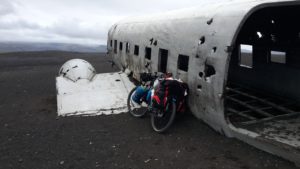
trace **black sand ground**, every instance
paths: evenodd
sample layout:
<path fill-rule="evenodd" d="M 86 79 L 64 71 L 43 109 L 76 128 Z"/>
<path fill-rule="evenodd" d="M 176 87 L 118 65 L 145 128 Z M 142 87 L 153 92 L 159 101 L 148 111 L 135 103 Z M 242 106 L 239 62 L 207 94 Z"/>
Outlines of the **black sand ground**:
<path fill-rule="evenodd" d="M 16 53 L 0 55 L 0 165 L 0 169 L 50 169 L 71 168 L 86 169 L 98 168 L 105 169 L 115 168 L 130 169 L 141 169 L 145 168 L 162 169 L 217 169 L 221 168 L 230 169 L 289 169 L 296 168 L 293 164 L 275 156 L 265 153 L 235 139 L 230 139 L 218 134 L 202 122 L 189 115 L 177 120 L 168 133 L 163 135 L 152 132 L 149 118 L 139 119 L 132 118 L 127 114 L 93 117 L 78 117 L 56 118 L 56 100 L 55 77 L 61 65 L 66 61 L 72 58 L 84 58 L 93 64 L 98 72 L 109 72 L 118 70 L 112 68 L 108 62 L 109 58 L 101 54 L 84 54 L 53 52 L 41 52 L 39 53 Z"/>

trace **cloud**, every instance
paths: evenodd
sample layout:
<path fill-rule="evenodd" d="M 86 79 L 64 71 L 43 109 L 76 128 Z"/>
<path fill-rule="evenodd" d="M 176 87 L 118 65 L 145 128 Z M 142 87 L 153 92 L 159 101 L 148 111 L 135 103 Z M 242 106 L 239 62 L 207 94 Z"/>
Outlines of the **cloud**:
<path fill-rule="evenodd" d="M 51 26 L 47 28 L 46 29 L 50 32 L 54 33 L 58 35 L 65 36 L 71 38 L 84 38 L 93 39 L 106 38 L 107 31 L 105 28 L 109 25 L 105 25 L 99 22 L 96 22 L 92 24 L 86 23 L 77 19 L 72 19 L 74 20 L 62 20 L 58 21 Z"/>
<path fill-rule="evenodd" d="M 0 12 L 2 17 L 0 17 L 0 34 L 1 38 L 0 41 L 27 41 L 56 42 L 73 43 L 106 44 L 107 34 L 108 30 L 113 23 L 117 21 L 119 17 L 114 15 L 100 15 L 92 11 L 91 12 L 83 11 L 83 9 L 71 9 L 67 4 L 68 0 L 64 1 L 63 6 L 59 6 L 57 2 L 50 4 L 50 0 L 43 5 L 50 5 L 47 9 L 44 8 L 40 1 L 29 0 L 25 3 L 17 0 L 6 1 L 8 0 L 0 0 Z M 62 9 L 56 9 L 57 6 Z M 53 11 L 54 8 L 59 11 Z M 85 6 L 89 7 L 91 6 L 87 5 Z"/>
<path fill-rule="evenodd" d="M 26 21 L 27 20 L 18 19 L 16 20 L 0 20 L 0 29 L 13 30 L 11 31 L 18 29 L 40 29 L 40 26 L 38 24 Z"/>
<path fill-rule="evenodd" d="M 2 17 L 6 15 L 11 14 L 15 12 L 15 10 L 14 6 L 12 2 L 7 0 L 1 0 L 0 3 L 0 17 Z"/>
<path fill-rule="evenodd" d="M 83 0 L 51 0 L 47 1 L 35 0 L 26 0 L 26 2 L 22 0 L 0 0 L 0 33 L 1 41 L 9 40 L 12 41 L 59 42 L 76 43 L 100 43 L 105 44 L 106 42 L 108 29 L 116 22 L 126 17 L 131 16 L 149 14 L 171 10 L 180 8 L 194 6 L 199 0 L 186 0 L 185 1 L 163 0 L 165 1 L 157 0 L 148 1 L 132 0 L 125 1 L 121 0 L 111 0 L 107 1 L 101 0 L 91 0 L 87 1 Z M 211 2 L 214 0 L 206 0 Z"/>
<path fill-rule="evenodd" d="M 122 13 L 126 15 L 136 15 L 154 13 L 177 9 L 184 7 L 191 7 L 196 5 L 199 4 L 199 0 L 183 0 L 185 1 L 179 0 L 153 0 L 149 1 L 133 0 L 126 0 L 128 1 L 120 0 L 110 0 L 108 1 L 93 1 L 89 2 L 96 6 L 100 7 L 107 12 L 110 12 L 114 14 Z M 214 0 L 205 0 L 208 2 L 212 2 L 216 0 Z M 79 0 L 75 1 L 82 5 L 78 2 L 83 2 Z M 66 1 L 70 1 L 72 0 L 68 0 Z M 200 1 L 201 3 L 204 1 Z"/>
<path fill-rule="evenodd" d="M 40 25 L 40 24 L 17 18 L 15 19 L 0 19 L 0 29 L 1 41 L 17 41 L 50 42 L 62 42 L 67 43 L 90 44 L 106 44 L 107 34 L 108 29 L 110 26 L 110 24 L 98 22 L 92 23 L 86 22 L 76 19 L 71 19 L 59 20 L 56 22 L 47 26 Z"/>
<path fill-rule="evenodd" d="M 68 37 L 64 35 L 60 35 L 55 33 L 47 32 L 45 33 L 45 29 L 35 30 L 26 29 L 28 30 L 20 29 L 19 29 L 14 31 L 13 32 L 8 30 L 0 30 L 1 37 L 1 41 L 16 42 L 31 42 L 60 43 L 67 43 L 91 45 L 96 44 L 105 44 L 106 40 L 98 38 L 92 39 L 84 37 L 82 38 L 75 36 L 71 38 Z"/>
<path fill-rule="evenodd" d="M 0 19 L 0 29 L 1 41 L 37 41 L 39 40 L 43 42 L 55 42 L 56 39 L 58 43 L 59 42 L 70 43 L 90 43 L 88 44 L 97 43 L 106 43 L 107 35 L 107 31 L 111 24 L 104 22 L 92 22 L 94 23 L 87 22 L 77 19 L 69 19 L 59 20 L 46 26 L 38 23 L 29 21 L 21 18 L 15 17 L 8 17 Z"/>

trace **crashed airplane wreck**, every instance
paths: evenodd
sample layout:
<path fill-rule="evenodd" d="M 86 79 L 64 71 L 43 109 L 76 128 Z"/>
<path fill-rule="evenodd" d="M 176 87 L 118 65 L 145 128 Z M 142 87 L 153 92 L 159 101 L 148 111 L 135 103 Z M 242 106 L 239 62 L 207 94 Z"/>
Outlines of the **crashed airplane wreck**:
<path fill-rule="evenodd" d="M 300 77 L 300 25 L 294 17 L 300 16 L 300 1 L 256 0 L 247 0 L 245 1 L 229 1 L 210 3 L 206 3 L 199 7 L 170 12 L 163 14 L 133 18 L 122 21 L 112 26 L 108 34 L 108 52 L 118 67 L 132 71 L 133 77 L 139 80 L 140 72 L 171 72 L 189 85 L 190 93 L 188 100 L 189 107 L 194 115 L 205 122 L 217 131 L 229 137 L 234 137 L 265 151 L 294 162 L 298 165 L 300 164 Z"/>

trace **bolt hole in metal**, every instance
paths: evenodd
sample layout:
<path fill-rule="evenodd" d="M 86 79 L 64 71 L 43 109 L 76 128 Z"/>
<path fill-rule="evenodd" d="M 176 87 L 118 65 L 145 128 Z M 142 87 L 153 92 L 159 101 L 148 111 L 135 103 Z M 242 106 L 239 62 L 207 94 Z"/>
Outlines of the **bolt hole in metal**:
<path fill-rule="evenodd" d="M 205 77 L 207 78 L 212 76 L 216 74 L 216 70 L 215 69 L 212 65 L 206 64 L 205 65 Z"/>
<path fill-rule="evenodd" d="M 202 36 L 199 40 L 198 46 L 199 45 L 201 45 L 205 43 L 205 36 Z"/>
<path fill-rule="evenodd" d="M 212 18 L 206 22 L 208 23 L 206 24 L 211 25 L 213 22 L 213 18 Z"/>
<path fill-rule="evenodd" d="M 200 78 L 203 78 L 204 74 L 203 72 L 200 72 L 199 75 Z"/>
<path fill-rule="evenodd" d="M 213 47 L 212 50 L 213 53 L 216 53 L 217 49 L 217 47 Z"/>
<path fill-rule="evenodd" d="M 214 76 L 216 73 L 216 71 L 214 67 L 213 66 L 206 63 L 205 66 L 205 71 L 204 69 L 205 74 L 204 72 L 205 77 L 206 78 L 204 78 L 207 83 L 211 83 L 211 76 Z"/>
<path fill-rule="evenodd" d="M 202 85 L 198 85 L 197 88 L 197 90 L 201 92 L 202 90 Z"/>

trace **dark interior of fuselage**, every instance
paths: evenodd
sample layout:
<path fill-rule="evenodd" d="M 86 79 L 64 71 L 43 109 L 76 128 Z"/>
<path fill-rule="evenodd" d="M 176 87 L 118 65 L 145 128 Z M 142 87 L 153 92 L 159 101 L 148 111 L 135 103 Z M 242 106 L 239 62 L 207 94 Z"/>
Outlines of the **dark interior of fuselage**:
<path fill-rule="evenodd" d="M 247 20 L 242 27 L 236 41 L 230 61 L 226 88 L 225 107 L 225 115 L 228 121 L 236 127 L 241 128 L 268 135 L 278 133 L 278 137 L 283 137 L 283 139 L 293 139 L 293 145 L 299 145 L 300 139 L 300 118 L 299 114 L 300 110 L 300 22 L 298 18 L 300 15 L 300 6 L 280 6 L 276 7 L 270 7 L 261 9 L 253 13 Z"/>

